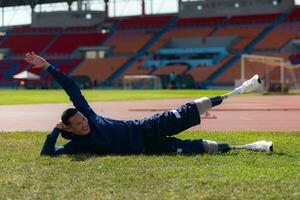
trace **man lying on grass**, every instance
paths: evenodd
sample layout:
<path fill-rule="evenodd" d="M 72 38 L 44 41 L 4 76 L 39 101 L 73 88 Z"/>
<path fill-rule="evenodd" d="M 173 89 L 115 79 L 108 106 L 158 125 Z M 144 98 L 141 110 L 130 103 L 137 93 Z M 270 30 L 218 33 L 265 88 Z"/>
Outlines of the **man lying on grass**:
<path fill-rule="evenodd" d="M 133 120 L 116 120 L 107 118 L 96 114 L 88 104 L 81 92 L 79 88 L 72 79 L 51 65 L 43 58 L 32 52 L 26 54 L 25 60 L 34 66 L 34 68 L 41 68 L 47 70 L 61 86 L 69 96 L 75 108 L 66 109 L 61 116 L 61 120 L 47 137 L 40 154 L 54 156 L 61 154 L 69 154 L 86 153 L 102 155 L 105 154 L 117 154 L 121 155 L 136 154 L 165 154 L 170 153 L 193 154 L 209 153 L 226 152 L 233 149 L 240 149 L 265 150 L 269 151 L 272 150 L 272 143 L 264 141 L 242 146 L 231 146 L 226 143 L 218 143 L 214 141 L 204 140 L 181 140 L 172 136 L 201 123 L 200 116 L 214 106 L 221 104 L 224 99 L 232 95 L 249 92 L 255 89 L 260 85 L 260 81 L 257 75 L 247 81 L 241 86 L 230 93 L 222 96 L 200 98 L 184 105 L 176 109 L 156 114 L 148 118 Z M 55 147 L 55 143 L 60 133 L 63 138 L 71 140 L 69 142 L 59 147 Z"/>

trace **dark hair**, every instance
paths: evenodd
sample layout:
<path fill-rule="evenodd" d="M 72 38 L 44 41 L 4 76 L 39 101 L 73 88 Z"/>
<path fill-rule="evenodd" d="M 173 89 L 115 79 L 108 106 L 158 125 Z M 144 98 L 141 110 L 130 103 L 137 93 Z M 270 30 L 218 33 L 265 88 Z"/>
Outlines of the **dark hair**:
<path fill-rule="evenodd" d="M 62 122 L 66 125 L 70 125 L 69 119 L 73 116 L 78 112 L 78 110 L 74 108 L 69 108 L 67 109 L 62 113 L 61 118 Z"/>
<path fill-rule="evenodd" d="M 66 131 L 62 130 L 61 131 L 61 136 L 65 139 L 67 140 L 71 140 L 73 136 L 73 133 L 71 132 Z"/>

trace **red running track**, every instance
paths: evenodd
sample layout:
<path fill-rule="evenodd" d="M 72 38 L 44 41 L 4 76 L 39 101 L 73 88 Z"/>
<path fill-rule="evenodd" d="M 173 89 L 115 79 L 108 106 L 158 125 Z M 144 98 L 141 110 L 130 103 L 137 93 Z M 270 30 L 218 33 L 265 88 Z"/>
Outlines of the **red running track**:
<path fill-rule="evenodd" d="M 229 131 L 300 131 L 300 96 L 260 96 L 258 97 L 233 97 L 226 100 L 220 105 L 209 112 L 211 116 L 202 116 L 202 121 L 200 125 L 191 128 L 191 130 L 206 130 Z M 41 131 L 50 131 L 55 125 L 64 109 L 73 106 L 70 104 L 42 104 L 38 105 L 26 105 L 0 106 L 0 131 L 24 131 L 28 130 Z M 156 100 L 105 102 L 89 103 L 95 112 L 103 116 L 118 119 L 133 119 L 146 117 L 161 111 L 175 108 L 192 100 L 190 99 L 179 99 L 177 100 Z"/>

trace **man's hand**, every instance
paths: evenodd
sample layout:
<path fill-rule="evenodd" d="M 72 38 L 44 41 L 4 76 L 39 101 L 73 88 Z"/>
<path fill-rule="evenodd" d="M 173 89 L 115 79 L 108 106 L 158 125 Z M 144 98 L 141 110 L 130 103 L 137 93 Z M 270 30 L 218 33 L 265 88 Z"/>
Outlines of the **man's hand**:
<path fill-rule="evenodd" d="M 61 121 L 60 121 L 56 124 L 56 128 L 61 129 L 59 130 L 64 130 L 65 128 L 65 124 Z"/>
<path fill-rule="evenodd" d="M 25 58 L 25 60 L 29 63 L 33 65 L 33 68 L 40 68 L 47 69 L 50 64 L 43 58 L 37 55 L 33 52 L 29 53 L 26 53 Z"/>

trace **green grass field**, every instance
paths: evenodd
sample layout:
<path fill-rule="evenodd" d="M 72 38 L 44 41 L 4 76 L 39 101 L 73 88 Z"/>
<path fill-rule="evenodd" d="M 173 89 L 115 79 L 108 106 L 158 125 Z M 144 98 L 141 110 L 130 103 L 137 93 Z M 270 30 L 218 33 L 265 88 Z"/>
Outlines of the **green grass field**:
<path fill-rule="evenodd" d="M 182 138 L 207 138 L 219 141 L 227 141 L 233 144 L 241 144 L 263 139 L 272 140 L 274 144 L 275 152 L 271 154 L 259 152 L 240 151 L 214 155 L 180 156 L 169 155 L 161 156 L 97 156 L 87 155 L 63 156 L 52 158 L 38 156 L 45 137 L 45 133 L 25 132 L 0 134 L 0 146 L 1 150 L 0 159 L 0 199 L 128 199 L 255 199 L 300 199 L 300 135 L 296 133 L 245 132 L 241 133 L 205 132 L 198 131 L 196 132 L 185 132 L 178 136 Z M 59 139 L 59 143 L 65 142 Z"/>
<path fill-rule="evenodd" d="M 83 94 L 89 102 L 102 101 L 130 100 L 156 99 L 184 98 L 198 98 L 204 96 L 208 96 L 221 95 L 229 91 L 225 90 L 82 90 Z M 0 105 L 28 104 L 47 103 L 55 103 L 70 102 L 67 96 L 63 90 L 0 90 Z"/>
<path fill-rule="evenodd" d="M 271 154 L 259 152 L 251 152 L 247 151 L 231 152 L 225 154 L 186 156 L 179 155 L 149 156 L 142 155 L 136 156 L 98 156 L 88 155 L 62 156 L 54 158 L 39 156 L 39 152 L 47 133 L 33 132 L 20 132 L 8 133 L 0 132 L 0 200 L 5 199 L 123 199 L 215 199 L 300 199 L 300 134 L 283 132 L 235 132 L 231 133 L 217 132 L 193 131 L 180 134 L 180 138 L 189 139 L 204 138 L 219 141 L 226 141 L 232 144 L 243 144 L 261 140 L 270 140 L 274 142 L 275 152 Z M 175 98 L 196 98 L 223 94 L 228 91 L 174 90 L 142 91 L 97 90 L 86 90 L 82 92 L 89 101 L 125 100 Z M 52 103 L 65 102 L 69 101 L 66 94 L 61 90 L 0 90 L 0 105 L 19 104 Z M 63 139 L 59 139 L 58 144 L 64 143 Z"/>

